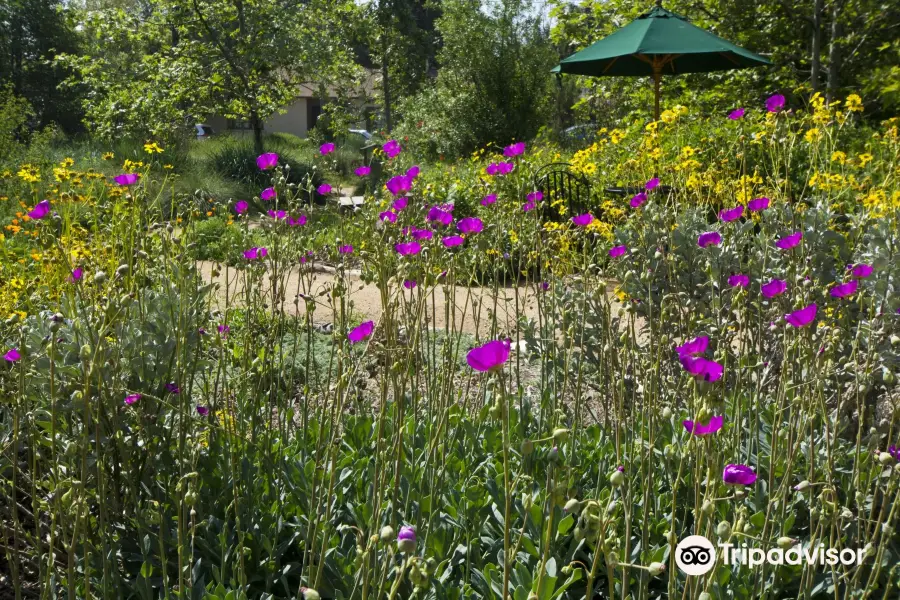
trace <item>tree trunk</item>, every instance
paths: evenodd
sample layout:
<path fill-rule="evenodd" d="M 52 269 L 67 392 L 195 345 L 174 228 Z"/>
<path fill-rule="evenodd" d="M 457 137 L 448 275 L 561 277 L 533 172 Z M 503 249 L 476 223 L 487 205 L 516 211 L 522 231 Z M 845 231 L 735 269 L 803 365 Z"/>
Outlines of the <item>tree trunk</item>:
<path fill-rule="evenodd" d="M 389 56 L 388 47 L 389 45 L 386 27 L 383 36 L 382 76 L 383 98 L 384 107 L 385 125 L 387 132 L 390 133 L 392 128 L 391 90 L 390 86 L 388 56 Z"/>
<path fill-rule="evenodd" d="M 822 36 L 822 19 L 824 8 L 824 0 L 815 0 L 814 4 L 813 23 L 812 53 L 811 62 L 811 83 L 813 92 L 820 91 L 821 56 Z"/>
<path fill-rule="evenodd" d="M 258 155 L 264 153 L 263 138 L 263 125 L 262 121 L 259 117 L 258 113 L 255 110 L 251 112 L 251 124 L 253 131 L 255 151 Z"/>
<path fill-rule="evenodd" d="M 840 44 L 843 33 L 843 27 L 841 21 L 841 13 L 843 6 L 843 0 L 834 0 L 832 14 L 832 18 L 831 35 L 829 53 L 828 78 L 827 84 L 826 99 L 828 103 L 832 102 L 840 87 L 840 72 L 842 65 L 842 57 Z"/>

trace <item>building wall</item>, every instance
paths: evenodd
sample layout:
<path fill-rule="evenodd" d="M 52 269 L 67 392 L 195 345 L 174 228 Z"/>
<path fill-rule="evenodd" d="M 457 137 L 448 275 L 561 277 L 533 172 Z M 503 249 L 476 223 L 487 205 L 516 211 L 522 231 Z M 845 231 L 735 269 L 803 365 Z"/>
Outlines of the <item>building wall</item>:
<path fill-rule="evenodd" d="M 284 114 L 276 113 L 264 122 L 264 133 L 289 133 L 303 138 L 307 137 L 309 125 L 308 123 L 307 98 L 299 98 L 289 106 Z M 252 135 L 252 129 L 229 129 L 227 119 L 217 115 L 209 116 L 205 123 L 213 128 L 216 134 L 226 133 L 237 136 Z"/>

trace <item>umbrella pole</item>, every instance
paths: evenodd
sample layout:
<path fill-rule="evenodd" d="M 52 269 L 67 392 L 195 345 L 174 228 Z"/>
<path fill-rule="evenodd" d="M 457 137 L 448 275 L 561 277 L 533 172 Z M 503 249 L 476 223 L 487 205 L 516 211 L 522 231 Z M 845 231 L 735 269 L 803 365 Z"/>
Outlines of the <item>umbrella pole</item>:
<path fill-rule="evenodd" d="M 660 116 L 660 89 L 661 71 L 654 69 L 653 77 L 654 83 L 655 107 L 654 116 L 654 120 L 659 122 Z"/>

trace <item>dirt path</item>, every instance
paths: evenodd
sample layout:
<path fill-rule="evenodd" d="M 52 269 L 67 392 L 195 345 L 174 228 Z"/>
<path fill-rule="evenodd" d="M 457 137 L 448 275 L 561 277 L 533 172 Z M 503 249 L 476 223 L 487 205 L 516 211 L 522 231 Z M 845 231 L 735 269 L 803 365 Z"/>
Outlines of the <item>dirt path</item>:
<path fill-rule="evenodd" d="M 429 326 L 433 323 L 438 329 L 448 329 L 448 321 L 454 330 L 474 334 L 480 333 L 475 325 L 479 323 L 482 330 L 492 321 L 491 316 L 496 305 L 497 321 L 502 333 L 512 331 L 515 327 L 517 301 L 519 306 L 519 313 L 535 319 L 538 315 L 536 296 L 537 290 L 523 286 L 499 288 L 495 299 L 493 288 L 450 286 L 439 286 L 429 289 L 404 290 L 400 285 L 391 291 L 391 301 L 398 303 L 402 310 L 413 310 L 424 294 L 426 321 Z M 301 283 L 300 270 L 293 270 L 286 275 L 287 298 L 284 309 L 293 314 L 306 312 L 306 303 L 302 301 L 295 305 L 294 298 L 298 291 L 317 298 L 314 321 L 318 324 L 334 323 L 334 315 L 328 303 L 328 295 L 335 282 L 335 274 L 328 272 L 317 272 L 311 275 L 311 283 L 307 282 L 307 275 Z M 218 283 L 217 298 L 220 307 L 242 303 L 244 277 L 240 270 L 202 260 L 197 266 L 205 281 Z M 352 303 L 352 310 L 366 319 L 379 320 L 382 312 L 382 299 L 380 291 L 375 284 L 362 282 L 357 274 L 351 274 L 349 298 Z M 269 277 L 264 277 L 263 288 L 269 289 Z M 214 270 L 219 272 L 214 278 Z"/>

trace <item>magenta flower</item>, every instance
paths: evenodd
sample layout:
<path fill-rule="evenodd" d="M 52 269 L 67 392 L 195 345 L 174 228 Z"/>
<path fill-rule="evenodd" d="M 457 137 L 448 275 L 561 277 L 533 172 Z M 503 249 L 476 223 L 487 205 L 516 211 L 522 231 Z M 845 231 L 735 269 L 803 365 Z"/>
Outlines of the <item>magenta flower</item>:
<path fill-rule="evenodd" d="M 694 435 L 702 436 L 717 432 L 723 427 L 724 421 L 724 416 L 712 416 L 706 425 L 689 420 L 682 421 L 686 430 Z"/>
<path fill-rule="evenodd" d="M 724 209 L 719 212 L 719 217 L 722 221 L 729 222 L 734 221 L 738 219 L 743 215 L 744 209 L 743 205 L 739 205 L 731 209 Z"/>
<path fill-rule="evenodd" d="M 285 210 L 268 210 L 267 213 L 268 216 L 276 220 L 280 220 L 286 218 L 287 214 Z"/>
<path fill-rule="evenodd" d="M 79 267 L 73 270 L 70 275 L 68 279 L 68 283 L 75 283 L 82 279 L 83 275 L 83 269 Z"/>
<path fill-rule="evenodd" d="M 260 170 L 269 170 L 275 168 L 278 162 L 279 156 L 275 153 L 264 153 L 257 157 L 256 161 L 257 165 Z"/>
<path fill-rule="evenodd" d="M 858 285 L 858 280 L 851 280 L 851 281 L 834 286 L 830 291 L 830 296 L 837 298 L 843 298 L 852 295 L 857 291 Z"/>
<path fill-rule="evenodd" d="M 326 142 L 319 147 L 320 155 L 326 155 L 335 151 L 335 144 L 330 142 Z"/>
<path fill-rule="evenodd" d="M 470 350 L 467 355 L 467 362 L 471 368 L 477 371 L 484 372 L 498 370 L 508 360 L 510 352 L 510 345 L 509 341 L 493 340 Z"/>
<path fill-rule="evenodd" d="M 209 411 L 208 407 L 201 405 L 197 405 L 196 408 L 197 414 L 203 417 L 204 417 L 208 416 L 209 412 Z"/>
<path fill-rule="evenodd" d="M 536 208 L 536 203 L 532 201 L 529 201 L 522 205 L 522 210 L 527 213 Z"/>
<path fill-rule="evenodd" d="M 174 382 L 170 382 L 165 384 L 164 389 L 169 393 L 177 395 L 181 393 L 181 388 Z"/>
<path fill-rule="evenodd" d="M 802 231 L 798 231 L 790 235 L 780 239 L 776 241 L 776 247 L 783 250 L 791 249 L 798 245 L 802 238 Z"/>
<path fill-rule="evenodd" d="M 783 294 L 787 288 L 787 282 L 783 280 L 774 279 L 760 286 L 760 290 L 763 296 L 770 299 Z"/>
<path fill-rule="evenodd" d="M 646 202 L 647 198 L 646 192 L 641 192 L 632 197 L 630 201 L 630 206 L 634 208 L 638 208 L 639 207 Z"/>
<path fill-rule="evenodd" d="M 234 209 L 237 214 L 243 214 L 247 212 L 249 207 L 248 201 L 240 200 L 234 204 Z"/>
<path fill-rule="evenodd" d="M 748 204 L 748 209 L 752 212 L 759 212 L 764 210 L 769 207 L 770 202 L 769 198 L 765 197 L 762 197 L 751 200 Z"/>
<path fill-rule="evenodd" d="M 571 219 L 573 223 L 577 226 L 581 227 L 585 227 L 593 222 L 594 218 L 590 213 L 586 213 L 581 215 L 576 216 Z"/>
<path fill-rule="evenodd" d="M 397 141 L 392 139 L 385 143 L 382 147 L 382 149 L 389 158 L 393 158 L 397 156 L 402 150 L 401 146 Z"/>
<path fill-rule="evenodd" d="M 347 336 L 351 344 L 355 344 L 364 340 L 372 335 L 374 328 L 374 321 L 365 321 L 350 331 Z"/>
<path fill-rule="evenodd" d="M 732 287 L 747 287 L 749 284 L 749 276 L 742 274 L 732 274 L 728 280 L 728 284 Z"/>
<path fill-rule="evenodd" d="M 492 163 L 486 167 L 486 173 L 491 176 L 502 175 L 506 175 L 512 172 L 514 168 L 514 163 L 508 162 L 499 162 L 497 163 Z"/>
<path fill-rule="evenodd" d="M 270 187 L 263 190 L 260 195 L 261 200 L 268 201 L 276 197 L 276 192 L 274 187 Z"/>
<path fill-rule="evenodd" d="M 420 244 L 415 241 L 410 242 L 396 244 L 395 247 L 396 252 L 402 256 L 409 256 L 418 254 L 422 248 Z"/>
<path fill-rule="evenodd" d="M 13 363 L 18 361 L 21 359 L 21 355 L 17 348 L 11 348 L 5 353 L 4 358 L 7 362 Z"/>
<path fill-rule="evenodd" d="M 452 222 L 453 218 L 451 213 L 437 206 L 432 206 L 428 212 L 426 218 L 429 222 L 436 222 L 448 227 Z"/>
<path fill-rule="evenodd" d="M 623 255 L 627 252 L 627 245 L 621 245 L 617 246 L 611 248 L 608 253 L 611 258 L 615 258 L 619 257 Z"/>
<path fill-rule="evenodd" d="M 534 191 L 526 195 L 526 200 L 534 203 L 539 202 L 543 200 L 543 195 L 542 191 Z"/>
<path fill-rule="evenodd" d="M 28 214 L 31 219 L 38 220 L 45 218 L 49 214 L 50 210 L 50 201 L 45 199 L 38 203 Z"/>
<path fill-rule="evenodd" d="M 767 99 L 765 103 L 767 111 L 772 113 L 781 111 L 785 104 L 785 97 L 780 94 L 776 94 L 771 96 Z"/>
<path fill-rule="evenodd" d="M 267 249 L 265 248 L 253 247 L 243 252 L 243 256 L 248 260 L 256 260 L 264 258 L 267 254 Z"/>
<path fill-rule="evenodd" d="M 420 171 L 420 167 L 417 165 L 413 165 L 408 169 L 406 173 L 406 177 L 411 181 L 415 179 L 419 175 Z"/>
<path fill-rule="evenodd" d="M 649 191 L 654 189 L 659 186 L 660 182 L 659 177 L 654 177 L 647 181 L 645 185 L 645 190 Z"/>
<path fill-rule="evenodd" d="M 495 194 L 489 194 L 484 197 L 481 201 L 481 205 L 484 206 L 488 206 L 496 202 L 497 200 L 497 195 Z"/>
<path fill-rule="evenodd" d="M 462 219 L 458 222 L 457 227 L 458 231 L 468 235 L 480 233 L 483 229 L 483 224 L 482 220 L 476 217 L 469 217 Z"/>
<path fill-rule="evenodd" d="M 217 328 L 218 333 L 220 333 L 223 337 L 227 337 L 227 336 L 230 332 L 230 328 L 231 327 L 226 324 L 220 324 Z"/>
<path fill-rule="evenodd" d="M 124 403 L 127 405 L 132 405 L 141 399 L 142 395 L 138 393 L 133 394 L 125 396 Z"/>
<path fill-rule="evenodd" d="M 814 303 L 803 308 L 786 315 L 784 318 L 789 324 L 796 328 L 801 328 L 810 324 L 815 319 L 817 312 L 817 305 Z"/>
<path fill-rule="evenodd" d="M 408 197 L 399 197 L 394 200 L 391 206 L 393 210 L 398 212 L 403 210 L 407 207 L 408 203 Z"/>
<path fill-rule="evenodd" d="M 329 183 L 324 183 L 319 186 L 318 185 L 317 192 L 321 195 L 326 195 L 331 193 L 332 191 L 332 187 Z"/>
<path fill-rule="evenodd" d="M 508 158 L 511 158 L 523 154 L 526 148 L 526 144 L 523 142 L 519 142 L 508 146 L 504 148 L 503 155 Z"/>
<path fill-rule="evenodd" d="M 379 214 L 379 218 L 381 222 L 387 221 L 391 223 L 395 223 L 397 219 L 396 213 L 389 211 L 384 211 Z"/>
<path fill-rule="evenodd" d="M 749 466 L 738 464 L 729 464 L 725 466 L 723 473 L 723 480 L 726 485 L 740 485 L 749 486 L 756 482 L 758 476 Z"/>
<path fill-rule="evenodd" d="M 303 226 L 307 223 L 307 219 L 306 215 L 300 214 L 298 218 L 290 217 L 288 219 L 288 223 L 289 227 Z"/>
<path fill-rule="evenodd" d="M 442 239 L 442 242 L 445 247 L 450 248 L 458 246 L 464 243 L 464 238 L 457 235 L 447 236 Z"/>
<path fill-rule="evenodd" d="M 406 289 L 413 289 L 416 287 L 417 283 L 415 280 L 411 280 L 407 279 L 405 280 L 404 280 L 403 284 Z"/>
<path fill-rule="evenodd" d="M 118 175 L 113 178 L 116 183 L 121 186 L 129 186 L 137 183 L 140 177 L 140 174 L 134 173 L 130 173 L 128 174 L 122 174 Z"/>
<path fill-rule="evenodd" d="M 728 119 L 733 120 L 739 120 L 744 116 L 745 112 L 745 108 L 738 108 L 729 113 Z"/>
<path fill-rule="evenodd" d="M 851 273 L 853 277 L 858 278 L 866 278 L 870 276 L 873 272 L 873 267 L 867 264 L 858 264 L 852 268 Z"/>
<path fill-rule="evenodd" d="M 410 236 L 417 240 L 431 240 L 434 235 L 432 231 L 426 229 L 422 229 L 412 228 L 409 233 Z"/>
<path fill-rule="evenodd" d="M 354 249 L 352 245 L 342 245 L 337 248 L 339 249 L 338 250 L 339 254 L 352 254 Z"/>
<path fill-rule="evenodd" d="M 709 341 L 708 336 L 700 336 L 681 345 L 674 348 L 680 357 L 691 356 L 704 353 L 708 349 Z"/>
<path fill-rule="evenodd" d="M 701 248 L 705 248 L 712 245 L 717 246 L 721 243 L 722 239 L 719 233 L 714 231 L 712 232 L 706 232 L 701 234 L 698 238 L 698 244 Z"/>
<path fill-rule="evenodd" d="M 411 178 L 405 175 L 396 175 L 387 181 L 385 185 L 388 190 L 395 196 L 410 190 L 411 186 Z"/>
<path fill-rule="evenodd" d="M 355 168 L 354 174 L 359 177 L 365 177 L 371 173 L 371 167 L 365 165 Z"/>
<path fill-rule="evenodd" d="M 722 377 L 724 369 L 722 365 L 714 361 L 705 358 L 700 356 L 681 355 L 679 359 L 683 367 L 687 372 L 695 377 L 705 381 L 712 382 L 718 381 Z"/>

